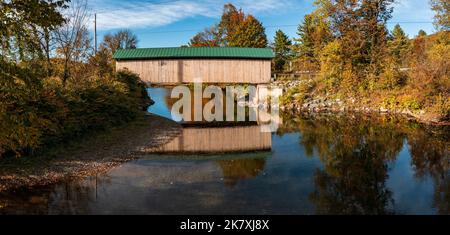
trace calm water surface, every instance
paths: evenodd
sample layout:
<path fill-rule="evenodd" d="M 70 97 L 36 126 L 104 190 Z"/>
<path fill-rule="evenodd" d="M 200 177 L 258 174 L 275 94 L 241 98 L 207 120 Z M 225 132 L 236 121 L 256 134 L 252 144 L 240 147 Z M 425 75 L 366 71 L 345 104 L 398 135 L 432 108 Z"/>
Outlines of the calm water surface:
<path fill-rule="evenodd" d="M 2 195 L 0 199 L 0 213 L 75 214 L 450 214 L 450 137 L 448 128 L 426 128 L 415 123 L 387 116 L 333 115 L 323 115 L 312 117 L 283 114 L 283 122 L 276 133 L 260 133 L 257 124 L 219 127 L 185 126 L 181 136 L 159 149 L 155 154 L 147 155 L 112 170 L 108 174 L 37 189 L 32 192 L 18 192 Z M 170 103 L 167 98 L 168 90 L 160 88 L 153 88 L 149 91 L 156 103 L 148 111 L 170 118 Z M 220 135 L 220 141 L 211 141 Z"/>

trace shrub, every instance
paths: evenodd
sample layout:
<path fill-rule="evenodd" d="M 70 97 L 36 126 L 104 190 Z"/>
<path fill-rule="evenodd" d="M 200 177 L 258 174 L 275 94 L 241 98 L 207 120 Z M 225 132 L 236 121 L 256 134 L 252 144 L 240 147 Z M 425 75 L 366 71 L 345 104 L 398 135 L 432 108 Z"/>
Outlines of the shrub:
<path fill-rule="evenodd" d="M 280 98 L 280 104 L 284 105 L 288 105 L 292 103 L 302 104 L 305 100 L 310 94 L 310 92 L 314 89 L 315 85 L 315 84 L 314 80 L 310 82 L 305 82 L 291 88 L 287 90 L 287 92 L 283 94 Z"/>
<path fill-rule="evenodd" d="M 29 70 L 12 66 L 10 70 L 2 73 L 0 112 L 0 156 L 18 156 L 31 154 L 46 147 L 65 142 L 77 137 L 113 126 L 122 124 L 132 120 L 143 110 L 147 108 L 150 103 L 150 99 L 147 94 L 145 84 L 141 82 L 138 76 L 129 72 L 119 72 L 113 77 L 106 79 L 95 77 L 79 80 L 68 80 L 64 87 L 60 79 L 54 77 L 39 79 Z"/>
<path fill-rule="evenodd" d="M 406 74 L 405 73 L 400 71 L 400 64 L 393 57 L 389 56 L 385 59 L 385 64 L 384 69 L 380 77 L 379 81 L 376 81 L 376 83 L 375 88 L 384 89 L 393 89 L 398 87 L 403 86 L 407 78 Z"/>
<path fill-rule="evenodd" d="M 324 47 L 320 55 L 321 73 L 321 77 L 327 85 L 327 89 L 332 89 L 339 85 L 339 82 L 342 77 L 344 69 L 343 64 L 343 59 L 341 56 L 341 45 L 339 41 L 335 40 Z"/>

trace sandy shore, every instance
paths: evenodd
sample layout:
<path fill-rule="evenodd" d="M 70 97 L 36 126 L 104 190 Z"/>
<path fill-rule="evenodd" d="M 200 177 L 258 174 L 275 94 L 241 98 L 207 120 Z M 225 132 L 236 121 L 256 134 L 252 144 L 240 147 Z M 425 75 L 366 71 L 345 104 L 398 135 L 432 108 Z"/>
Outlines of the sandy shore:
<path fill-rule="evenodd" d="M 62 147 L 55 153 L 51 154 L 53 157 L 45 156 L 38 156 L 24 159 L 2 160 L 0 163 L 0 192 L 13 190 L 26 187 L 41 186 L 56 183 L 67 179 L 80 178 L 106 172 L 115 167 L 125 162 L 138 158 L 140 154 L 144 153 L 145 149 L 161 146 L 177 136 L 181 133 L 181 126 L 175 122 L 156 115 L 148 114 L 125 126 L 114 128 L 106 133 L 98 134 L 79 141 L 66 147 Z"/>

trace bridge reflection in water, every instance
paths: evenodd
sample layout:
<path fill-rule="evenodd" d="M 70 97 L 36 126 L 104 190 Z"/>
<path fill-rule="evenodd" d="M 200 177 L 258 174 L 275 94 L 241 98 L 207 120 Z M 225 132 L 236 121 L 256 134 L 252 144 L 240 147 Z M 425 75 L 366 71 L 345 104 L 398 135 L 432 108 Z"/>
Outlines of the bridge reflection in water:
<path fill-rule="evenodd" d="M 166 144 L 152 149 L 148 149 L 144 152 L 152 153 L 179 154 L 218 154 L 260 151 L 270 151 L 272 147 L 272 137 L 271 133 L 267 131 L 271 125 L 278 125 L 282 122 L 281 119 L 272 117 L 271 113 L 261 111 L 257 112 L 257 121 L 250 121 L 249 116 L 249 107 L 246 107 L 245 114 L 245 121 L 217 121 L 209 122 L 203 117 L 202 121 L 181 121 L 180 123 L 183 127 L 180 135 Z M 158 114 L 169 118 L 173 118 L 171 112 L 173 106 L 180 98 L 170 98 L 171 89 L 165 88 L 152 88 L 148 90 L 155 102 L 155 106 L 149 108 L 149 112 Z M 222 114 L 226 115 L 226 102 L 224 98 L 219 107 L 222 107 Z M 190 113 L 192 116 L 191 120 L 194 120 L 194 107 L 193 103 L 194 97 L 191 97 L 192 104 Z M 202 99 L 202 112 L 207 102 L 211 99 Z M 239 104 L 235 100 L 234 107 L 235 115 Z M 227 119 L 224 116 L 223 120 Z"/>
<path fill-rule="evenodd" d="M 271 133 L 261 131 L 261 127 L 257 125 L 247 125 L 239 124 L 222 127 L 208 127 L 189 124 L 184 126 L 180 135 L 165 145 L 146 151 L 153 153 L 205 154 L 239 152 L 262 151 L 271 150 L 272 142 Z"/>
<path fill-rule="evenodd" d="M 204 119 L 201 121 L 181 121 L 182 130 L 179 136 L 173 139 L 165 145 L 150 149 L 146 149 L 145 152 L 150 154 L 144 158 L 165 162 L 174 160 L 176 162 L 182 161 L 186 164 L 194 164 L 197 170 L 189 170 L 190 168 L 185 166 L 177 170 L 172 165 L 170 172 L 175 175 L 183 175 L 183 177 L 175 177 L 179 180 L 184 180 L 190 182 L 201 182 L 205 181 L 205 171 L 213 175 L 217 174 L 223 184 L 228 187 L 233 187 L 241 181 L 247 179 L 255 178 L 263 172 L 266 165 L 267 158 L 271 156 L 272 144 L 272 133 L 267 131 L 267 127 L 268 123 L 261 120 L 270 120 L 269 122 L 280 124 L 280 119 L 273 120 L 269 113 L 262 112 L 258 112 L 258 121 L 250 122 L 248 115 L 249 111 L 247 107 L 245 117 L 247 121 L 243 122 L 237 121 L 221 121 L 208 122 Z M 170 98 L 170 89 L 158 88 L 152 88 L 149 92 L 156 103 L 148 111 L 164 116 L 172 119 L 171 110 L 174 104 L 178 99 Z M 202 99 L 202 109 L 209 100 L 210 99 Z M 226 105 L 224 99 L 222 105 L 224 115 L 226 112 Z M 164 169 L 164 173 L 158 175 L 165 175 L 169 174 L 168 169 Z M 190 114 L 194 114 L 193 106 Z M 153 174 L 151 178 L 156 178 Z M 236 109 L 238 104 L 235 104 Z"/>

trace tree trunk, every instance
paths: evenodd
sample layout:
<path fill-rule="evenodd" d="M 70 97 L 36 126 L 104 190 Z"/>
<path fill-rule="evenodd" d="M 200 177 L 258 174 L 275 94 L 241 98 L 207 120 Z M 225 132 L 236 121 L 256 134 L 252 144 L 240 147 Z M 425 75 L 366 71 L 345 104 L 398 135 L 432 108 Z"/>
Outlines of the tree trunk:
<path fill-rule="evenodd" d="M 66 58 L 64 63 L 64 67 L 63 82 L 63 86 L 65 86 L 67 79 L 68 81 L 69 75 L 68 62 L 69 62 L 67 58 Z"/>
<path fill-rule="evenodd" d="M 47 74 L 49 77 L 52 76 L 53 71 L 52 68 L 50 57 L 50 37 L 48 29 L 45 29 L 45 40 L 46 46 L 45 44 L 46 50 L 46 54 L 47 66 L 46 71 L 47 69 Z"/>

